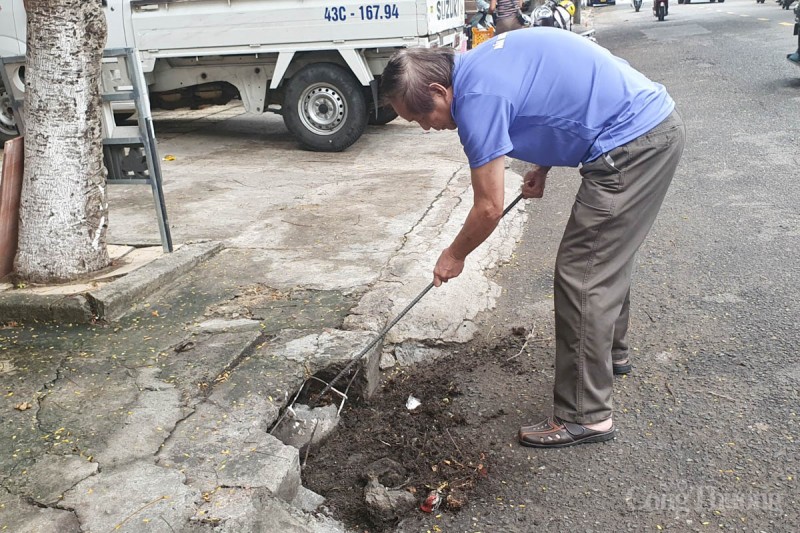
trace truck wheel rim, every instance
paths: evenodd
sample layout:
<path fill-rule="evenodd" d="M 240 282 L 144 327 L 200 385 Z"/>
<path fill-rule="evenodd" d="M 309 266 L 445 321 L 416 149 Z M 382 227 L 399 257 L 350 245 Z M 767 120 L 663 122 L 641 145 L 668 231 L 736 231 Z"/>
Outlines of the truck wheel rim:
<path fill-rule="evenodd" d="M 307 88 L 303 93 L 299 101 L 299 115 L 305 127 L 316 134 L 323 135 L 332 135 L 342 127 L 347 117 L 347 109 L 345 99 L 336 88 L 328 84 L 315 84 Z"/>
<path fill-rule="evenodd" d="M 17 135 L 17 130 L 13 112 L 11 105 L 11 99 L 5 88 L 0 87 L 0 133 L 15 136 Z"/>

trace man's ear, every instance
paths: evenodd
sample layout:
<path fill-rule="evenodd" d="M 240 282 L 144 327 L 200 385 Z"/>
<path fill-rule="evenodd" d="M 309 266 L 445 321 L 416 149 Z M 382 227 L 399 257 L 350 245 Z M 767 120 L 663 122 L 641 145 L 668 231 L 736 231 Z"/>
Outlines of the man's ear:
<path fill-rule="evenodd" d="M 442 85 L 438 83 L 430 83 L 429 86 L 429 90 L 433 95 L 437 95 L 442 97 L 446 99 L 448 95 L 448 89 Z"/>

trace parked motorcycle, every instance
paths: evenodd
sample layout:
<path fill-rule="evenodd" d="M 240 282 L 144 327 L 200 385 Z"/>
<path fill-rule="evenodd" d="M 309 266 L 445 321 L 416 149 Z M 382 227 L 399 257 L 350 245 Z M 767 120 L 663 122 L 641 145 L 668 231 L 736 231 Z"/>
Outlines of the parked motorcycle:
<path fill-rule="evenodd" d="M 643 2 L 643 0 L 631 0 L 631 6 L 634 8 L 635 12 L 639 12 Z"/>
<path fill-rule="evenodd" d="M 668 14 L 668 0 L 653 0 L 653 13 L 659 21 L 663 21 Z"/>
<path fill-rule="evenodd" d="M 531 25 L 539 27 L 555 27 L 572 31 L 573 17 L 575 10 L 575 6 L 571 0 L 562 0 L 558 2 L 555 0 L 546 0 L 545 3 L 535 8 L 531 15 Z"/>

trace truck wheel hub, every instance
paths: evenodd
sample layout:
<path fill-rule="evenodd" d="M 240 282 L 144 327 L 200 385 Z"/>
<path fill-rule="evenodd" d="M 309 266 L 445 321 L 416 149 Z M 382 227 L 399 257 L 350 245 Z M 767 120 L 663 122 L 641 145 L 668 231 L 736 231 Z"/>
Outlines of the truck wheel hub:
<path fill-rule="evenodd" d="M 0 88 L 0 131 L 9 134 L 16 134 L 16 126 L 12 108 L 11 105 L 11 98 L 4 88 Z"/>
<path fill-rule="evenodd" d="M 307 88 L 300 100 L 300 117 L 307 128 L 319 134 L 332 134 L 341 127 L 347 115 L 347 111 L 344 99 L 335 88 L 325 84 L 318 84 Z"/>

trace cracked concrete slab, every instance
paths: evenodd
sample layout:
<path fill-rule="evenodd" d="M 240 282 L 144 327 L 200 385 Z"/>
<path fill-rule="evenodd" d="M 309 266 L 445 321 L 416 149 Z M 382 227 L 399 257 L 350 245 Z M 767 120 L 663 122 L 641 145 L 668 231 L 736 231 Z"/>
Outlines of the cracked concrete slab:
<path fill-rule="evenodd" d="M 376 337 L 375 333 L 367 331 L 348 331 L 328 329 L 318 333 L 291 340 L 278 350 L 279 354 L 288 360 L 302 362 L 311 375 L 325 369 L 340 369 L 350 362 L 369 345 Z M 367 396 L 371 395 L 378 387 L 380 380 L 379 362 L 380 354 L 378 343 L 361 357 L 360 366 L 363 370 L 361 377 L 356 384 L 356 390 L 360 390 Z M 346 384 L 338 384 L 342 389 Z"/>
<path fill-rule="evenodd" d="M 129 415 L 121 426 L 115 429 L 108 439 L 105 448 L 97 452 L 94 458 L 106 468 L 117 466 L 132 461 L 152 458 L 178 422 L 188 412 L 181 404 L 180 394 L 175 386 L 158 379 L 161 369 L 150 367 L 139 369 L 135 381 L 140 392 L 134 404 L 129 407 Z"/>
<path fill-rule="evenodd" d="M 135 382 L 135 373 L 114 360 L 75 357 L 65 361 L 55 381 L 44 389 L 37 417 L 40 438 L 52 446 L 55 452 L 78 450 L 85 456 L 92 456 L 106 447 L 107 440 L 128 419 L 130 406 L 135 403 L 140 391 Z"/>
<path fill-rule="evenodd" d="M 195 412 L 180 423 L 158 454 L 157 461 L 160 466 L 176 469 L 185 474 L 188 484 L 203 492 L 209 492 L 221 486 L 238 487 L 263 487 L 269 490 L 272 494 L 290 501 L 294 498 L 300 485 L 300 470 L 298 449 L 285 445 L 271 435 L 249 423 L 238 423 L 227 411 L 211 403 L 203 403 L 198 406 Z"/>
<path fill-rule="evenodd" d="M 175 344 L 163 361 L 161 379 L 177 385 L 180 389 L 188 407 L 193 407 L 207 395 L 208 387 L 216 381 L 224 370 L 232 366 L 240 357 L 254 346 L 262 335 L 257 331 L 237 331 L 213 334 L 199 333 L 190 336 Z"/>
<path fill-rule="evenodd" d="M 37 533 L 53 531 L 60 533 L 82 533 L 77 516 L 72 511 L 36 506 L 28 503 L 18 496 L 10 494 L 0 489 L 0 531 L 5 531 L 17 533 Z"/>
<path fill-rule="evenodd" d="M 208 400 L 231 411 L 236 416 L 262 421 L 268 427 L 277 420 L 279 411 L 289 404 L 308 378 L 326 369 L 331 377 L 348 363 L 374 339 L 375 335 L 370 332 L 358 332 L 328 329 L 310 334 L 305 330 L 285 330 L 255 348 L 252 353 L 243 359 L 236 368 L 215 385 Z M 363 370 L 353 386 L 353 392 L 359 391 L 365 394 L 371 394 L 379 383 L 378 354 L 377 347 L 364 356 L 361 362 Z M 339 383 L 342 389 L 347 383 Z"/>
<path fill-rule="evenodd" d="M 178 532 L 195 512 L 195 501 L 200 500 L 200 492 L 184 484 L 185 476 L 176 470 L 161 467 L 148 463 L 138 462 L 128 464 L 117 469 L 106 470 L 81 482 L 65 494 L 59 506 L 74 510 L 80 521 L 82 531 L 93 532 L 118 531 L 122 533 Z"/>
<path fill-rule="evenodd" d="M 276 420 L 280 410 L 287 405 L 295 391 L 304 381 L 307 371 L 301 362 L 287 360 L 280 355 L 280 348 L 286 341 L 286 335 L 282 335 L 267 341 L 256 347 L 250 355 L 243 358 L 235 369 L 213 386 L 207 401 L 224 409 L 237 420 L 246 421 L 258 429 L 267 430 Z M 290 339 L 294 336 L 287 333 Z"/>
<path fill-rule="evenodd" d="M 49 506 L 53 506 L 62 498 L 65 493 L 79 482 L 98 472 L 98 463 L 89 461 L 84 457 L 73 455 L 55 455 L 47 453 L 37 458 L 33 465 L 27 469 L 27 482 L 22 488 L 23 493 L 38 503 Z M 1 526 L 0 531 L 4 531 Z"/>
<path fill-rule="evenodd" d="M 194 520 L 214 525 L 214 532 L 221 533 L 262 532 L 267 533 L 348 533 L 343 525 L 329 518 L 306 513 L 283 501 L 270 496 L 266 491 L 258 489 L 224 488 L 215 492 L 207 503 L 203 504 Z"/>

